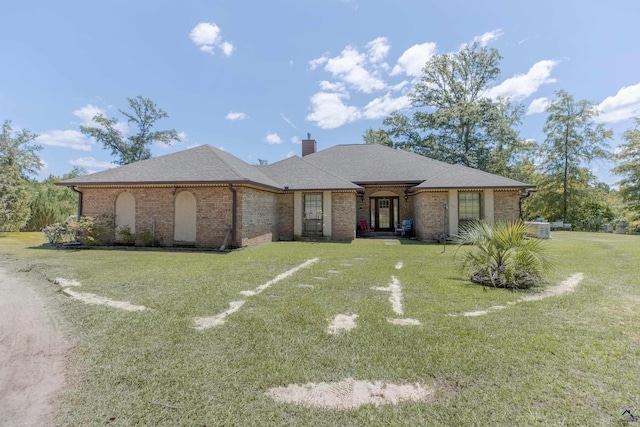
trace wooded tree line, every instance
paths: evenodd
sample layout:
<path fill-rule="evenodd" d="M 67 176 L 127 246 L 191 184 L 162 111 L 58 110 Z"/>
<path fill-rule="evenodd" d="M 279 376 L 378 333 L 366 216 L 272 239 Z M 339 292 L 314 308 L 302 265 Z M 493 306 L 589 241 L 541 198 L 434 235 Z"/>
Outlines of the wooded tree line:
<path fill-rule="evenodd" d="M 546 108 L 547 119 L 542 130 L 545 136 L 543 141 L 528 140 L 520 136 L 518 129 L 524 112 L 523 105 L 491 96 L 491 88 L 500 74 L 499 63 L 502 58 L 496 49 L 471 44 L 457 52 L 433 56 L 425 65 L 422 75 L 409 94 L 411 108 L 408 113 L 394 112 L 383 120 L 384 129 L 368 129 L 363 136 L 364 142 L 380 144 L 409 151 L 447 162 L 465 165 L 536 185 L 537 191 L 523 201 L 523 216 L 529 220 L 541 217 L 551 221 L 561 220 L 580 230 L 599 231 L 604 224 L 625 220 L 636 228 L 640 227 L 640 119 L 636 119 L 636 128 L 623 133 L 624 143 L 615 154 L 608 150 L 613 132 L 597 121 L 598 111 L 595 103 L 585 100 L 577 100 L 565 90 L 559 90 Z M 618 162 L 613 172 L 622 176 L 618 192 L 596 179 L 589 166 L 598 159 Z"/>
<path fill-rule="evenodd" d="M 610 152 L 608 143 L 613 132 L 596 122 L 598 112 L 593 102 L 576 99 L 565 91 L 559 90 L 546 108 L 547 118 L 543 130 L 546 139 L 538 142 L 523 138 L 518 130 L 524 111 L 523 105 L 491 96 L 490 90 L 500 74 L 499 62 L 502 58 L 496 49 L 470 44 L 455 53 L 435 55 L 425 64 L 422 75 L 409 94 L 411 108 L 408 113 L 394 112 L 384 119 L 382 129 L 368 129 L 363 136 L 364 142 L 387 145 L 451 163 L 461 164 L 535 185 L 538 190 L 522 202 L 525 220 L 540 217 L 553 221 L 560 220 L 573 224 L 576 229 L 597 231 L 604 224 L 623 220 L 640 229 L 640 118 L 636 119 L 636 126 L 622 134 L 624 142 L 615 154 Z M 55 182 L 87 173 L 80 167 L 62 176 L 51 176 L 39 182 L 33 178 L 42 165 L 37 152 L 42 148 L 33 142 L 37 136 L 26 130 L 13 131 L 10 121 L 5 120 L 0 135 L 0 231 L 37 230 L 77 213 L 77 195 L 69 188 L 54 186 Z M 150 144 L 156 142 L 171 144 L 179 140 L 176 130 L 153 131 L 156 121 L 169 116 L 151 100 L 138 96 L 128 99 L 129 111 L 119 110 L 126 122 L 99 114 L 94 117 L 95 126 L 79 128 L 83 134 L 94 138 L 113 154 L 116 163 L 123 165 L 151 157 Z M 621 176 L 619 192 L 596 179 L 589 166 L 597 158 L 617 161 L 613 172 Z M 137 130 L 127 137 L 129 126 Z"/>
<path fill-rule="evenodd" d="M 54 185 L 56 182 L 87 174 L 83 168 L 75 167 L 68 173 L 61 176 L 52 175 L 39 182 L 33 178 L 43 165 L 38 153 L 43 148 L 33 141 L 39 136 L 26 130 L 14 131 L 9 120 L 5 120 L 0 135 L 0 231 L 36 231 L 55 223 L 62 222 L 70 216 L 77 214 L 78 195 L 68 188 Z M 97 126 L 91 127 L 80 126 L 80 131 L 86 135 L 94 138 L 106 148 L 110 149 L 116 163 L 123 165 L 151 157 L 150 146 L 153 142 L 169 144 L 179 140 L 177 132 L 173 130 L 154 131 L 153 126 L 159 120 L 168 116 L 166 112 L 158 108 L 154 102 L 141 96 L 128 99 L 129 111 L 119 110 L 127 122 L 121 122 L 116 118 L 108 118 L 98 113 L 93 119 Z M 134 126 L 137 131 L 126 137 L 125 129 Z"/>

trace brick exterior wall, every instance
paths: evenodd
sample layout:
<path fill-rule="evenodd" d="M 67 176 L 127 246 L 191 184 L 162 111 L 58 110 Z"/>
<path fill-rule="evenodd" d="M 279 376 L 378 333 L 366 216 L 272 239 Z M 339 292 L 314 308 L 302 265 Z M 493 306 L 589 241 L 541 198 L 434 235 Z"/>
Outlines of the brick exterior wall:
<path fill-rule="evenodd" d="M 225 225 L 232 225 L 232 215 L 233 193 L 226 187 L 157 188 L 78 188 L 83 194 L 82 215 L 95 217 L 99 221 L 114 220 L 116 198 L 121 192 L 129 192 L 135 199 L 136 233 L 151 231 L 155 220 L 156 237 L 166 246 L 174 246 L 174 198 L 182 191 L 188 191 L 195 195 L 197 205 L 196 216 L 197 232 L 195 246 L 200 247 L 219 247 L 223 243 L 226 233 Z M 448 192 L 421 192 L 404 200 L 404 187 L 366 187 L 364 200 L 352 193 L 332 193 L 331 199 L 332 211 L 332 240 L 354 240 L 357 221 L 363 219 L 370 222 L 370 196 L 381 191 L 387 191 L 397 195 L 399 202 L 399 215 L 398 222 L 410 216 L 414 216 L 414 233 L 419 240 L 435 240 L 443 230 L 443 204 L 448 202 Z M 250 246 L 278 240 L 290 240 L 294 238 L 294 194 L 278 194 L 246 187 L 235 187 L 237 194 L 237 219 L 236 242 L 229 241 L 227 245 Z M 518 220 L 520 215 L 518 190 L 494 190 L 494 209 L 495 221 Z M 107 240 L 113 241 L 115 235 L 110 235 Z"/>
<path fill-rule="evenodd" d="M 188 191 L 194 194 L 197 203 L 196 220 L 197 228 L 195 245 L 199 247 L 218 247 L 223 243 L 226 232 L 225 225 L 232 225 L 232 192 L 226 187 L 196 187 L 179 189 L 169 188 L 79 188 L 83 195 L 83 208 L 82 215 L 95 217 L 99 220 L 105 217 L 114 218 L 116 197 L 123 192 L 129 192 L 135 199 L 135 211 L 136 233 L 147 231 L 151 232 L 153 228 L 153 218 L 156 220 L 155 230 L 157 239 L 161 240 L 163 245 L 170 246 L 174 245 L 174 206 L 175 196 L 182 191 Z M 113 241 L 113 235 L 108 238 Z"/>
<path fill-rule="evenodd" d="M 277 194 L 277 216 L 278 220 L 277 222 L 278 226 L 276 238 L 279 240 L 284 240 L 288 241 L 294 239 L 294 196 L 293 192 L 288 194 Z"/>
<path fill-rule="evenodd" d="M 239 201 L 238 215 L 241 220 L 241 232 L 236 236 L 243 246 L 251 246 L 273 241 L 278 239 L 278 195 L 274 193 L 248 188 L 237 188 Z"/>
<path fill-rule="evenodd" d="M 502 191 L 496 190 L 494 193 L 494 211 L 495 222 L 504 221 L 514 221 L 520 219 L 519 195 L 521 193 L 517 190 Z"/>
<path fill-rule="evenodd" d="M 439 234 L 443 233 L 445 228 L 444 224 L 444 203 L 448 203 L 448 191 L 441 192 L 421 192 L 412 197 L 413 199 L 414 233 L 419 240 L 437 240 Z M 445 225 L 448 233 L 448 221 Z"/>
<path fill-rule="evenodd" d="M 331 197 L 332 209 L 332 240 L 352 240 L 355 238 L 356 222 L 356 195 L 352 193 L 338 193 L 334 192 Z"/>

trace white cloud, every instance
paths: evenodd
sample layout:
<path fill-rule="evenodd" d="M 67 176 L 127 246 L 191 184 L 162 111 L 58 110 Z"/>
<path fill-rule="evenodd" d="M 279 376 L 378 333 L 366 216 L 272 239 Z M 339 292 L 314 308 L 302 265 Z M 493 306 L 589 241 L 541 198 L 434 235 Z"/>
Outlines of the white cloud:
<path fill-rule="evenodd" d="M 417 44 L 412 46 L 403 52 L 391 72 L 391 76 L 403 73 L 410 76 L 417 77 L 421 76 L 426 62 L 436 53 L 437 45 L 433 42 L 425 42 L 427 43 Z"/>
<path fill-rule="evenodd" d="M 540 97 L 533 100 L 530 104 L 527 110 L 526 114 L 528 115 L 540 113 L 543 113 L 548 105 L 550 104 L 550 100 L 548 98 L 544 97 Z"/>
<path fill-rule="evenodd" d="M 347 90 L 346 89 L 343 83 L 337 82 L 331 82 L 324 80 L 323 80 L 319 82 L 320 89 L 324 91 L 339 92 L 344 92 Z"/>
<path fill-rule="evenodd" d="M 292 128 L 297 129 L 298 129 L 291 121 L 290 119 L 286 117 L 283 113 L 279 114 L 281 115 L 282 119 L 292 127 Z"/>
<path fill-rule="evenodd" d="M 309 68 L 310 70 L 314 70 L 320 66 L 324 65 L 328 60 L 329 58 L 329 53 L 327 52 L 320 57 L 309 61 Z"/>
<path fill-rule="evenodd" d="M 215 53 L 215 47 L 219 48 L 223 53 L 227 57 L 231 55 L 235 47 L 230 42 L 222 40 L 221 34 L 221 29 L 215 23 L 201 22 L 194 27 L 190 33 L 189 36 L 193 43 L 203 51 L 211 54 Z"/>
<path fill-rule="evenodd" d="M 271 145 L 276 144 L 281 144 L 282 140 L 280 136 L 276 133 L 268 133 L 266 137 L 262 140 L 265 142 Z"/>
<path fill-rule="evenodd" d="M 360 53 L 353 47 L 347 46 L 339 56 L 328 59 L 325 66 L 325 70 L 329 72 L 346 83 L 352 86 L 357 90 L 366 93 L 370 93 L 377 90 L 381 90 L 386 88 L 385 82 L 375 76 L 364 67 L 367 65 L 366 56 Z"/>
<path fill-rule="evenodd" d="M 102 109 L 91 104 L 87 104 L 87 105 L 73 111 L 72 114 L 79 118 L 82 126 L 103 128 L 103 126 L 95 122 L 93 119 L 96 115 L 101 114 L 106 117 L 106 111 Z M 124 135 L 126 135 L 129 131 L 129 126 L 128 122 L 124 121 L 118 121 L 113 127 Z"/>
<path fill-rule="evenodd" d="M 597 121 L 604 122 L 616 122 L 640 116 L 640 81 L 638 84 L 629 86 L 622 87 L 615 96 L 610 96 L 603 100 L 598 106 L 600 114 Z"/>
<path fill-rule="evenodd" d="M 243 120 L 247 118 L 247 116 L 245 113 L 239 112 L 229 112 L 225 117 L 226 120 L 236 121 L 237 120 Z"/>
<path fill-rule="evenodd" d="M 479 43 L 482 47 L 486 46 L 491 42 L 498 39 L 498 38 L 504 34 L 503 30 L 501 29 L 496 29 L 496 30 L 484 33 L 484 34 L 474 37 L 473 42 L 474 43 Z"/>
<path fill-rule="evenodd" d="M 409 81 L 405 80 L 395 85 L 388 87 L 393 91 L 399 91 L 405 88 L 409 83 Z"/>
<path fill-rule="evenodd" d="M 203 22 L 196 25 L 192 30 L 190 34 L 190 38 L 195 45 L 202 46 L 213 45 L 219 42 L 221 29 L 215 24 Z"/>
<path fill-rule="evenodd" d="M 179 138 L 181 142 L 183 142 L 187 140 L 188 136 L 186 132 L 183 131 L 178 133 L 178 138 Z M 165 143 L 164 145 L 166 145 Z"/>
<path fill-rule="evenodd" d="M 388 93 L 383 96 L 375 99 L 368 103 L 364 108 L 363 117 L 367 119 L 376 119 L 388 116 L 392 112 L 398 110 L 402 110 L 410 107 L 411 103 L 407 95 L 396 98 L 391 97 L 390 93 Z"/>
<path fill-rule="evenodd" d="M 343 99 L 349 96 L 343 93 L 336 93 L 318 92 L 311 97 L 310 102 L 310 107 L 311 113 L 306 116 L 306 120 L 314 122 L 322 129 L 333 129 L 361 118 L 361 114 L 356 106 L 348 106 L 343 103 Z"/>
<path fill-rule="evenodd" d="M 93 168 L 104 169 L 113 168 L 118 166 L 117 164 L 105 161 L 100 161 L 92 157 L 81 157 L 83 158 L 73 159 L 69 160 L 68 163 L 74 166 L 77 166 L 85 168 Z"/>
<path fill-rule="evenodd" d="M 292 144 L 297 144 L 301 143 L 300 139 L 296 136 L 292 136 L 290 140 Z"/>
<path fill-rule="evenodd" d="M 221 46 L 220 46 L 222 50 L 224 55 L 228 57 L 231 55 L 234 49 L 234 46 L 229 42 L 225 42 L 227 41 L 223 42 Z"/>
<path fill-rule="evenodd" d="M 297 154 L 292 151 L 289 151 L 286 156 L 288 158 L 292 157 L 296 155 Z"/>
<path fill-rule="evenodd" d="M 84 151 L 91 151 L 93 147 L 93 141 L 79 131 L 75 130 L 51 130 L 41 134 L 35 139 L 38 143 L 49 146 L 61 147 Z"/>
<path fill-rule="evenodd" d="M 368 50 L 368 57 L 371 62 L 379 62 L 383 60 L 387 55 L 390 49 L 389 40 L 385 37 L 379 37 L 369 42 L 366 46 Z"/>
<path fill-rule="evenodd" d="M 520 40 L 520 41 L 517 42 L 518 45 L 524 44 L 526 42 L 531 38 L 529 37 L 525 37 L 525 38 Z"/>
<path fill-rule="evenodd" d="M 551 71 L 558 63 L 558 61 L 550 60 L 542 60 L 533 65 L 526 74 L 519 74 L 507 79 L 498 85 L 486 91 L 485 96 L 495 99 L 499 97 L 506 98 L 511 98 L 517 100 L 524 99 L 537 91 L 543 84 L 553 83 L 557 80 L 550 77 Z"/>
<path fill-rule="evenodd" d="M 346 4 L 352 7 L 354 11 L 357 11 L 358 9 L 358 5 L 356 1 L 357 0 L 340 0 L 341 2 Z"/>
<path fill-rule="evenodd" d="M 81 119 L 81 126 L 85 126 L 89 127 L 97 125 L 93 120 L 94 117 L 99 114 L 105 114 L 105 111 L 98 107 L 88 104 L 80 109 L 72 111 L 72 114 Z"/>

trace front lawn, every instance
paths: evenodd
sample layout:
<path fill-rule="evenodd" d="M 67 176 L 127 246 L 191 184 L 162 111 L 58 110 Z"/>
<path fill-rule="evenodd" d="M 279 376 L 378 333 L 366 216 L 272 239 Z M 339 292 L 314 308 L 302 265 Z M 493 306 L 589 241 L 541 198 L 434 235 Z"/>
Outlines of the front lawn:
<path fill-rule="evenodd" d="M 77 373 L 64 399 L 63 411 L 57 420 L 60 425 L 207 425 L 395 425 L 601 425 L 618 423 L 625 408 L 640 412 L 640 285 L 635 266 L 640 258 L 639 237 L 604 234 L 556 232 L 549 244 L 556 255 L 557 268 L 546 277 L 553 286 L 576 272 L 585 276 L 573 293 L 508 305 L 543 289 L 517 292 L 473 285 L 459 275 L 454 248 L 408 241 L 359 239 L 351 243 L 280 242 L 227 253 L 148 250 L 56 250 L 45 248 L 39 234 L 0 234 L 0 252 L 52 280 L 57 277 L 77 280 L 83 285 L 75 290 L 147 307 L 147 311 L 131 312 L 73 301 L 60 294 L 60 308 L 79 337 L 73 360 Z M 407 402 L 396 405 L 367 405 L 348 411 L 330 410 L 277 402 L 266 394 L 268 388 L 299 384 L 341 381 L 348 378 L 438 387 L 431 402 Z M 225 324 L 201 331 L 195 329 L 194 318 L 212 316 L 229 309 L 230 301 L 247 301 L 238 312 L 228 315 Z M 327 334 L 328 323 L 338 314 L 357 314 L 355 329 L 335 335 Z M 402 286 L 402 317 L 393 312 L 388 293 L 372 288 L 389 286 L 394 276 Z M 320 260 L 279 281 L 256 296 L 242 296 L 240 292 L 256 288 L 312 258 Z M 398 326 L 386 320 L 400 317 L 419 320 L 420 326 Z M 482 316 L 466 317 L 462 313 L 488 309 L 497 305 L 507 306 Z"/>

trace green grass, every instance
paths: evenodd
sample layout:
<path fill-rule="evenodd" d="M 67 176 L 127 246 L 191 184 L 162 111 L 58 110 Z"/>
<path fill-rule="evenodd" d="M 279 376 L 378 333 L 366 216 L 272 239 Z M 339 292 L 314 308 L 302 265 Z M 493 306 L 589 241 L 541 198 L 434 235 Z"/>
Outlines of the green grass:
<path fill-rule="evenodd" d="M 43 247 L 39 234 L 0 234 L 0 251 L 50 278 L 63 277 L 83 282 L 78 290 L 146 306 L 154 310 L 135 314 L 71 301 L 60 296 L 61 309 L 79 337 L 74 361 L 79 371 L 65 397 L 59 425 L 316 425 L 616 425 L 624 408 L 640 408 L 640 282 L 636 275 L 640 244 L 637 236 L 558 232 L 548 244 L 556 255 L 557 268 L 546 277 L 554 285 L 576 272 L 584 272 L 584 280 L 572 294 L 523 303 L 479 317 L 448 316 L 514 301 L 531 292 L 490 289 L 471 284 L 459 275 L 453 248 L 406 241 L 388 246 L 384 240 L 357 240 L 350 244 L 283 242 L 228 253 L 125 250 L 54 250 Z M 445 390 L 431 403 L 406 403 L 396 406 L 365 406 L 347 413 L 277 403 L 265 395 L 267 388 L 295 383 L 339 381 L 349 377 L 359 380 L 438 384 Z M 229 302 L 244 299 L 238 292 L 255 288 L 304 261 L 317 257 L 321 260 L 253 297 L 221 327 L 196 332 L 192 318 L 215 315 L 227 309 Z M 386 319 L 395 317 L 385 293 L 370 288 L 388 285 L 393 275 L 402 282 L 404 317 L 420 320 L 422 326 L 403 327 L 389 324 Z M 358 313 L 356 330 L 335 337 L 325 333 L 329 320 L 340 313 Z M 300 288 L 298 284 L 313 284 L 314 289 Z M 401 270 L 394 269 L 398 260 L 405 264 Z"/>

